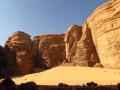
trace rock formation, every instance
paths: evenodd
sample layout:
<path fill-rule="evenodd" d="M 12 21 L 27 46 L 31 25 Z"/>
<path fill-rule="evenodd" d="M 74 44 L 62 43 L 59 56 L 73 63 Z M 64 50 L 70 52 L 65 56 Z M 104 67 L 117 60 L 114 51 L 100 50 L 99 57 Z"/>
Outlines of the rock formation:
<path fill-rule="evenodd" d="M 12 53 L 14 52 L 8 50 L 7 46 L 4 47 L 4 49 L 1 45 L 0 48 L 0 70 L 2 74 L 2 75 L 7 76 L 15 75 L 18 70 L 16 63 L 15 54 L 16 53 Z"/>
<path fill-rule="evenodd" d="M 94 45 L 92 39 L 91 35 L 91 31 L 88 29 L 87 29 L 86 25 L 82 27 L 77 25 L 74 25 L 70 27 L 66 33 L 65 37 L 66 49 L 66 57 L 68 60 L 68 62 L 74 65 L 83 66 L 89 66 L 93 67 L 96 63 L 99 63 L 99 59 Z"/>
<path fill-rule="evenodd" d="M 1 79 L 4 75 L 4 72 L 7 65 L 6 53 L 4 48 L 1 46 L 0 47 L 0 77 Z"/>
<path fill-rule="evenodd" d="M 7 75 L 11 75 L 9 76 L 14 75 L 16 75 L 18 71 L 18 68 L 16 60 L 16 54 L 14 50 L 13 49 L 9 49 L 8 45 L 6 43 L 4 47 L 4 48 L 6 52 L 7 65 L 7 69 L 5 73 Z"/>
<path fill-rule="evenodd" d="M 8 40 L 6 43 L 7 46 L 10 52 L 14 52 L 16 56 L 16 62 L 19 69 L 20 74 L 24 74 L 29 73 L 32 71 L 33 66 L 32 51 L 31 53 L 32 49 L 32 42 L 29 35 L 23 32 L 19 31 L 14 33 L 13 34 Z M 13 62 L 12 60 L 11 62 Z"/>
<path fill-rule="evenodd" d="M 87 25 L 90 30 L 91 30 L 93 41 L 97 50 L 99 58 L 100 58 L 100 61 L 103 66 L 107 68 L 120 68 L 120 36 L 119 38 L 120 34 L 120 22 L 119 24 L 120 20 L 120 0 L 111 0 L 106 3 L 98 7 L 93 13 L 87 20 Z"/>
<path fill-rule="evenodd" d="M 19 69 L 21 74 L 25 74 L 31 72 L 33 67 L 34 68 L 49 68 L 60 65 L 66 65 L 64 64 L 83 66 L 97 67 L 116 68 L 120 68 L 120 36 L 119 38 L 120 32 L 120 27 L 119 23 L 120 19 L 120 0 L 109 0 L 108 2 L 104 4 L 97 8 L 84 24 L 83 26 L 73 25 L 67 30 L 66 34 L 58 34 L 60 35 L 55 34 L 43 35 L 34 37 L 32 41 L 29 35 L 25 33 L 20 31 L 13 33 L 13 34 L 7 41 L 5 47 L 7 59 L 8 60 L 6 61 L 11 63 L 7 63 L 10 68 L 9 69 L 14 71 L 13 68 L 16 68 L 18 71 L 17 66 Z"/>
<path fill-rule="evenodd" d="M 56 35 L 58 34 L 53 34 L 37 36 L 33 38 L 33 41 L 31 40 L 29 35 L 23 32 L 20 31 L 13 33 L 14 34 L 10 37 L 9 37 L 5 45 L 6 54 L 8 62 L 11 62 L 7 64 L 7 67 L 11 67 L 9 68 L 8 69 L 8 73 L 11 75 L 18 73 L 19 74 L 26 74 L 32 72 L 33 68 L 41 68 L 45 69 L 60 65 L 62 63 L 65 61 L 65 49 L 64 38 L 64 34 Z M 14 72 L 16 73 L 13 73 Z"/>
<path fill-rule="evenodd" d="M 65 59 L 65 51 L 64 38 L 64 34 L 56 35 L 57 34 L 52 35 L 54 34 L 51 34 L 47 35 L 43 35 L 34 37 L 33 42 L 33 54 L 35 62 L 36 67 L 48 68 L 56 66 L 61 64 Z"/>
<path fill-rule="evenodd" d="M 68 29 L 67 32 L 66 31 L 65 38 L 64 38 L 64 41 L 66 45 L 66 59 L 68 59 L 68 62 L 71 61 L 71 57 L 75 55 L 73 55 L 76 52 L 75 47 L 77 43 L 79 41 L 82 35 L 82 27 L 79 26 L 77 25 L 73 25 L 67 29 Z M 72 55 L 72 56 L 71 56 Z"/>

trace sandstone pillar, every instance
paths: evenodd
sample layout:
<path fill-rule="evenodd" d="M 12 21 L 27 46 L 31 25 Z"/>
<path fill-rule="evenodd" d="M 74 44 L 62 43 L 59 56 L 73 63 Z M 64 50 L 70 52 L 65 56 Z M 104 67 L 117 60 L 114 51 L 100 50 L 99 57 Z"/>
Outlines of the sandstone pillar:
<path fill-rule="evenodd" d="M 69 61 L 71 61 L 71 55 L 74 53 L 71 53 L 72 48 L 76 45 L 73 44 L 78 43 L 76 42 L 80 39 L 81 35 L 81 27 L 77 25 L 73 25 L 69 28 L 68 29 L 66 33 L 64 41 L 66 45 L 66 59 Z"/>
<path fill-rule="evenodd" d="M 32 72 L 33 65 L 32 52 L 32 42 L 29 35 L 26 33 L 20 31 L 13 33 L 13 34 L 7 42 L 6 44 L 7 44 L 9 49 L 11 50 L 9 51 L 14 51 L 16 54 L 16 63 L 19 69 L 19 71 L 18 69 L 19 74 L 26 74 Z"/>

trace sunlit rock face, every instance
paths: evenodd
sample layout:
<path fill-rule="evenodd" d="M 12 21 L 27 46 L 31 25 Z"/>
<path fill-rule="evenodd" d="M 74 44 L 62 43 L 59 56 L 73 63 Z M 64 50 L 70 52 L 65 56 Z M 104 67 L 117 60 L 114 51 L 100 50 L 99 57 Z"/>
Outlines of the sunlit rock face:
<path fill-rule="evenodd" d="M 120 68 L 120 0 L 111 0 L 97 8 L 93 13 L 87 20 L 88 28 L 91 30 L 93 41 L 97 50 L 99 58 L 100 58 L 100 61 L 104 67 L 109 68 Z"/>
<path fill-rule="evenodd" d="M 51 34 L 47 35 L 43 35 L 34 37 L 33 42 L 33 55 L 35 63 L 35 67 L 48 68 L 49 68 L 60 65 L 61 63 L 65 61 L 65 51 L 64 38 L 64 34 L 58 34 L 60 35 L 54 34 Z"/>
<path fill-rule="evenodd" d="M 66 45 L 66 58 L 68 61 L 72 61 L 71 60 L 74 55 L 76 51 L 76 47 L 75 49 L 77 43 L 80 39 L 82 34 L 82 27 L 77 25 L 73 25 L 69 27 L 65 35 L 64 41 Z"/>
<path fill-rule="evenodd" d="M 100 63 L 99 60 L 95 47 L 93 43 L 90 29 L 87 28 L 85 24 L 82 28 L 82 26 L 74 25 L 72 25 L 67 31 L 65 37 L 64 42 L 65 40 L 66 46 L 66 58 L 71 65 L 78 66 L 82 66 L 86 67 L 88 66 L 93 67 L 96 63 Z"/>
<path fill-rule="evenodd" d="M 23 32 L 19 31 L 14 33 L 13 33 L 11 37 L 10 37 L 6 43 L 6 44 L 9 49 L 9 51 L 11 51 L 15 53 L 16 54 L 15 58 L 16 56 L 16 63 L 19 69 L 18 72 L 19 70 L 19 74 L 23 74 L 30 73 L 31 72 L 33 67 L 32 52 L 32 42 L 29 35 Z"/>

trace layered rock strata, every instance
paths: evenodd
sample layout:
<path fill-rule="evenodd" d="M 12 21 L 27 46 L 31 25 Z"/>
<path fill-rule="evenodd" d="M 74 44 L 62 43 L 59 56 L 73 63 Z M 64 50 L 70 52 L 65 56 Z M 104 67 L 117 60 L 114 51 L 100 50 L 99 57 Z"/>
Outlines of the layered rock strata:
<path fill-rule="evenodd" d="M 76 53 L 76 48 L 75 48 L 77 43 L 80 39 L 82 35 L 82 27 L 77 25 L 73 25 L 69 27 L 65 35 L 64 41 L 66 46 L 66 59 L 69 61 L 71 61 L 72 58 L 70 57 L 74 56 L 75 51 Z"/>
<path fill-rule="evenodd" d="M 72 65 L 83 66 L 89 66 L 93 67 L 96 63 L 99 63 L 99 59 L 94 45 L 92 39 L 91 32 L 86 26 L 86 25 L 82 27 L 77 25 L 72 25 L 67 31 L 65 36 L 65 40 L 64 40 L 66 44 L 66 58 L 68 59 L 68 63 L 71 63 Z"/>
<path fill-rule="evenodd" d="M 64 34 L 60 34 L 60 35 L 55 34 L 53 35 L 54 34 L 51 34 L 47 35 L 43 35 L 34 37 L 33 42 L 33 54 L 35 62 L 35 66 L 37 67 L 48 68 L 56 66 L 61 64 L 65 59 L 65 51 L 64 38 Z"/>
<path fill-rule="evenodd" d="M 119 25 L 120 17 L 120 0 L 109 0 L 108 2 L 98 7 L 87 20 L 84 24 L 83 26 L 73 25 L 68 29 L 65 35 L 64 34 L 56 35 L 58 34 L 53 34 L 37 36 L 33 38 L 33 41 L 31 40 L 29 35 L 23 32 L 18 31 L 18 32 L 13 33 L 13 34 L 8 40 L 6 43 L 5 47 L 7 55 L 7 61 L 11 63 L 8 63 L 9 69 L 13 67 L 12 66 L 18 67 L 20 71 L 20 73 L 25 74 L 31 72 L 34 64 L 34 68 L 38 67 L 43 68 L 50 68 L 55 66 L 62 65 L 67 63 L 70 65 L 86 66 L 95 67 L 116 68 L 120 68 L 120 36 L 119 38 L 120 32 L 120 23 Z"/>
<path fill-rule="evenodd" d="M 6 43 L 7 47 L 8 45 L 9 50 L 15 52 L 16 56 L 16 62 L 19 69 L 19 73 L 22 74 L 30 73 L 32 70 L 33 66 L 32 51 L 31 53 L 32 49 L 32 42 L 29 35 L 23 32 L 19 31 L 14 33 L 13 34 L 8 40 Z"/>
<path fill-rule="evenodd" d="M 99 58 L 100 58 L 100 61 L 104 67 L 109 68 L 120 68 L 120 22 L 119 24 L 120 20 L 120 0 L 111 0 L 106 3 L 98 7 L 87 20 L 87 24 L 89 29 L 91 30 L 93 41 L 97 50 Z"/>

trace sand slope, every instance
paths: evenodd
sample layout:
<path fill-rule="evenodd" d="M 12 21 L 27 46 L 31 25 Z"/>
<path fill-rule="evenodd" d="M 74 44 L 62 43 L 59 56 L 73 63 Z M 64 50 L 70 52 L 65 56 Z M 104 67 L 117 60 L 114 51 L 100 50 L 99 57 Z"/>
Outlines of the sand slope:
<path fill-rule="evenodd" d="M 60 67 L 56 67 L 46 71 L 33 74 L 26 75 L 22 77 L 18 78 L 13 78 L 13 80 L 17 83 L 15 84 L 19 84 L 23 82 L 27 82 L 32 81 L 36 82 L 39 85 L 58 85 L 59 82 L 62 82 L 70 85 L 74 85 L 78 84 L 82 85 L 84 83 L 88 82 L 93 81 L 99 84 L 106 85 L 116 84 L 116 83 L 120 82 L 120 70 L 107 69 L 99 68 L 82 67 L 77 66 L 73 67 L 69 66 L 58 66 Z"/>

